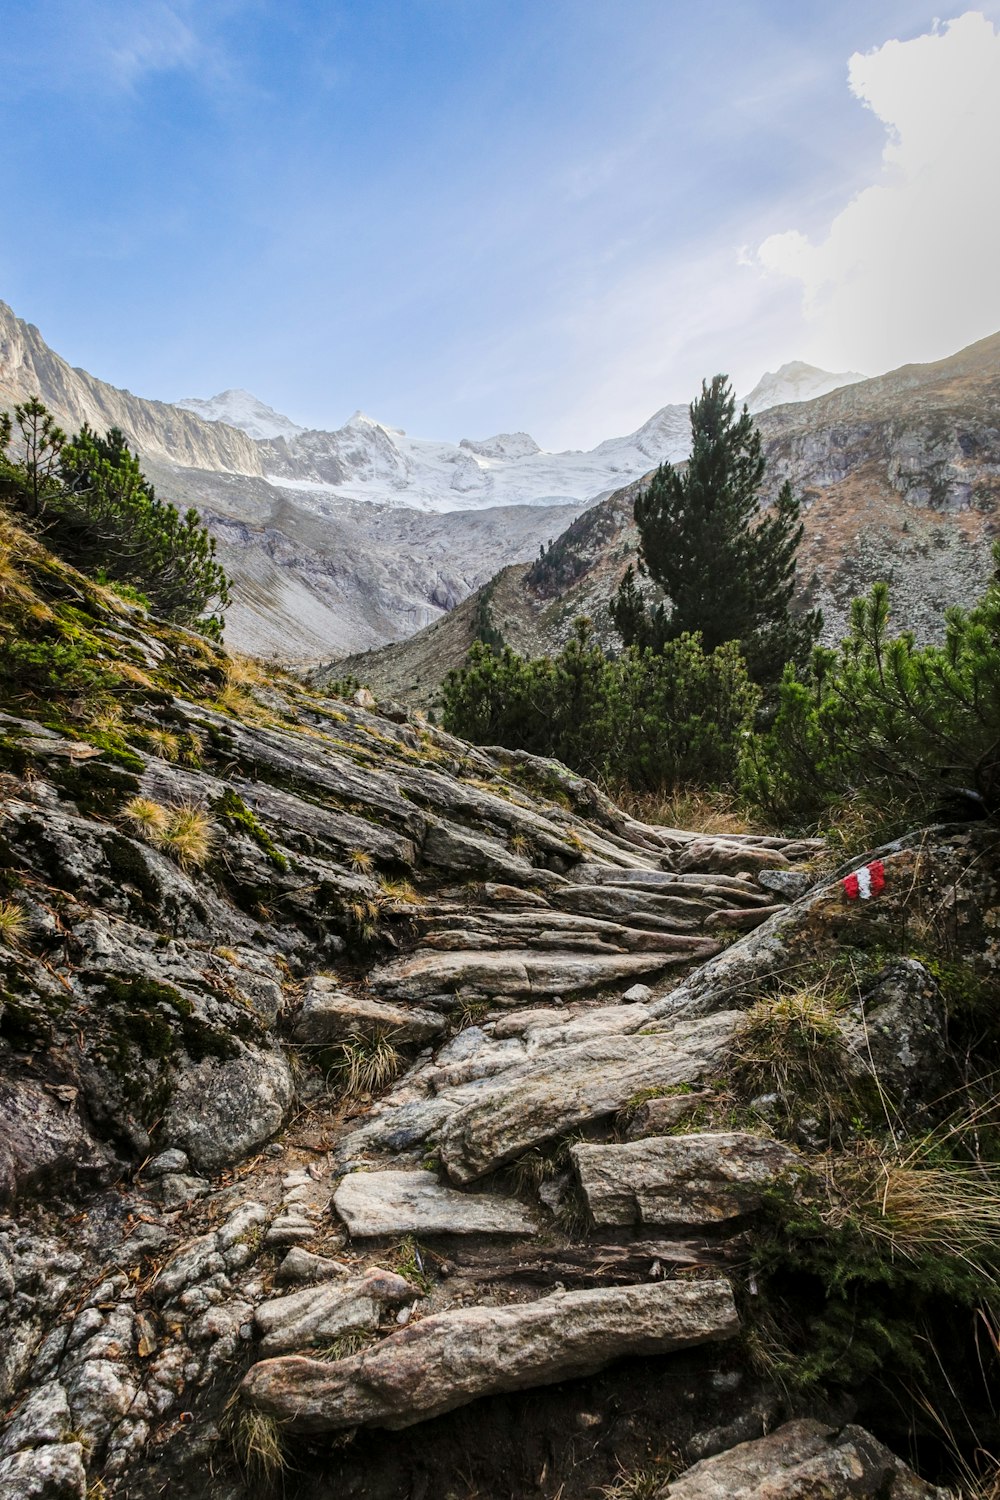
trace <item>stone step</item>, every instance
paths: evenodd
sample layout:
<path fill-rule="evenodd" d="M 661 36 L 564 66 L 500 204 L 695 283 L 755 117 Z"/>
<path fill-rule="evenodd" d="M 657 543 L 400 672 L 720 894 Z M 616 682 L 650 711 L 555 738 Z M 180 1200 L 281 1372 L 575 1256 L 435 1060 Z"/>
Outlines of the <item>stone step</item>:
<path fill-rule="evenodd" d="M 342 1181 L 333 1198 L 333 1206 L 354 1239 L 383 1237 L 404 1234 L 489 1235 L 502 1236 L 535 1234 L 542 1226 L 542 1215 L 512 1199 L 458 1192 L 442 1185 L 436 1174 L 426 1170 L 349 1173 Z"/>
<path fill-rule="evenodd" d="M 331 1363 L 296 1356 L 264 1360 L 250 1369 L 241 1388 L 245 1402 L 297 1433 L 323 1433 L 366 1425 L 402 1429 L 490 1394 L 531 1388 L 589 1374 L 622 1357 L 655 1355 L 734 1338 L 740 1328 L 731 1288 L 725 1278 L 690 1281 L 661 1281 L 635 1286 L 559 1292 L 537 1301 L 510 1306 L 485 1305 L 446 1311 L 416 1322 L 364 1352 Z"/>

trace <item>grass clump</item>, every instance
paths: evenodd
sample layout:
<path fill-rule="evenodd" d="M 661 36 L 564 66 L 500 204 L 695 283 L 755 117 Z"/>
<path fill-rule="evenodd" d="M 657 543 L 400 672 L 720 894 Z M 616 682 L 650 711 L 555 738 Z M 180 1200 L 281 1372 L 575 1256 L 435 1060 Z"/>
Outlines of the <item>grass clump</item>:
<path fill-rule="evenodd" d="M 759 1098 L 767 1099 L 775 1117 L 788 1125 L 805 1114 L 815 1115 L 828 1134 L 856 1116 L 858 1108 L 857 1081 L 850 1067 L 848 1050 L 837 1019 L 837 1000 L 828 988 L 806 986 L 760 999 L 749 1010 L 735 1036 L 729 1076 L 737 1095 L 747 1103 Z"/>
<path fill-rule="evenodd" d="M 339 1055 L 330 1070 L 330 1075 L 350 1097 L 377 1093 L 386 1087 L 397 1077 L 403 1066 L 403 1057 L 391 1040 L 391 1033 L 375 1029 L 370 1035 L 340 1043 L 336 1049 Z"/>
<path fill-rule="evenodd" d="M 664 1492 L 664 1486 L 677 1477 L 684 1467 L 679 1454 L 672 1454 L 665 1459 L 657 1460 L 650 1466 L 634 1470 L 621 1470 L 616 1478 L 597 1492 L 604 1500 L 655 1500 Z"/>
<path fill-rule="evenodd" d="M 193 802 L 183 802 L 170 807 L 140 795 L 132 798 L 124 807 L 122 816 L 144 841 L 169 854 L 185 869 L 201 868 L 208 862 L 214 845 L 215 827 L 213 820 L 204 808 Z"/>
<path fill-rule="evenodd" d="M 166 807 L 152 799 L 142 796 L 134 796 L 125 806 L 122 811 L 122 817 L 139 835 L 145 841 L 157 847 L 163 843 L 170 821 L 170 813 Z"/>
<path fill-rule="evenodd" d="M 230 1436 L 237 1461 L 243 1470 L 265 1484 L 272 1484 L 284 1470 L 286 1463 L 280 1427 L 274 1417 L 249 1407 L 241 1407 L 230 1422 Z"/>
<path fill-rule="evenodd" d="M 22 907 L 12 900 L 0 899 L 0 943 L 13 948 L 23 939 L 28 927 L 28 919 Z"/>
<path fill-rule="evenodd" d="M 215 829 L 213 821 L 205 809 L 192 802 L 184 802 L 171 809 L 168 824 L 162 840 L 163 847 L 184 869 L 201 868 L 207 863 L 213 848 Z"/>

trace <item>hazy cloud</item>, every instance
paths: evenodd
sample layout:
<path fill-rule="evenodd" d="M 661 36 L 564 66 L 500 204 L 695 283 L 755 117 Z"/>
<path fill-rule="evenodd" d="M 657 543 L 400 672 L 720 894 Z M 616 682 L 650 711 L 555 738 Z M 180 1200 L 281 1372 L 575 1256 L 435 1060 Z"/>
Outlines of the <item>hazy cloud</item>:
<path fill-rule="evenodd" d="M 816 243 L 796 229 L 770 236 L 758 247 L 757 262 L 764 270 L 800 281 L 812 358 L 835 369 L 848 363 L 875 371 L 905 362 L 941 357 L 1000 326 L 1000 197 L 1000 35 L 980 12 L 969 12 L 911 41 L 892 40 L 868 54 L 854 54 L 849 63 L 850 90 L 885 124 L 887 135 L 878 180 L 861 190 L 834 218 L 825 238 Z"/>

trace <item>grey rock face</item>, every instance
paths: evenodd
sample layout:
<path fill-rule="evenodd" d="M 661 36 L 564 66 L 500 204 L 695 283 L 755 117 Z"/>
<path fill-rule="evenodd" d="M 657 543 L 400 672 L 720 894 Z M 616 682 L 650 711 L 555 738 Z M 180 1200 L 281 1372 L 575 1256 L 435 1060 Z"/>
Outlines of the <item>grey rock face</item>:
<path fill-rule="evenodd" d="M 47 1183 L 58 1183 L 65 1187 L 78 1179 L 96 1185 L 108 1179 L 113 1169 L 113 1157 L 97 1148 L 85 1130 L 73 1103 L 63 1102 L 43 1086 L 30 1081 L 0 1078 L 0 1206 L 26 1190 L 44 1188 Z"/>
<path fill-rule="evenodd" d="M 196 1165 L 206 1171 L 214 1171 L 243 1156 L 269 1139 L 283 1125 L 294 1099 L 294 1087 L 288 1063 L 280 1051 L 248 1051 L 223 1063 L 209 1060 L 187 1070 L 178 1083 L 165 1118 L 165 1128 L 171 1138 L 179 1142 Z"/>
<path fill-rule="evenodd" d="M 7 1457 L 21 1449 L 61 1442 L 73 1425 L 65 1388 L 57 1382 L 51 1382 L 35 1388 L 20 1408 L 0 1440 L 0 1457 Z"/>
<path fill-rule="evenodd" d="M 334 1431 L 359 1424 L 403 1428 L 487 1394 L 521 1389 L 591 1372 L 624 1355 L 660 1353 L 733 1337 L 739 1328 L 731 1291 L 725 1281 L 700 1281 L 563 1293 L 513 1307 L 481 1307 L 450 1311 L 426 1319 L 383 1341 L 374 1350 L 328 1365 L 296 1357 L 266 1361 L 252 1368 L 242 1386 L 250 1404 L 303 1432 Z"/>
<path fill-rule="evenodd" d="M 791 1177 L 802 1165 L 799 1155 L 779 1142 L 747 1133 L 699 1133 L 644 1139 L 619 1145 L 577 1144 L 569 1152 L 595 1223 L 625 1225 L 710 1224 L 759 1209 L 762 1188 Z"/>
<path fill-rule="evenodd" d="M 389 1004 L 365 995 L 349 994 L 338 988 L 336 981 L 317 975 L 308 985 L 295 1029 L 296 1040 L 309 1044 L 321 1045 L 368 1036 L 377 1031 L 390 1035 L 394 1042 L 401 1044 L 426 1042 L 439 1035 L 447 1024 L 441 1016 L 428 1011 Z"/>
<path fill-rule="evenodd" d="M 640 1090 L 692 1082 L 718 1065 L 730 1041 L 738 1016 L 724 1011 L 699 1022 L 678 1024 L 669 1035 L 600 1037 L 558 1048 L 478 1089 L 471 1100 L 448 1117 L 439 1134 L 441 1158 L 452 1179 L 460 1183 L 470 1182 L 538 1143 L 594 1119 L 608 1116 L 623 1108 Z"/>
<path fill-rule="evenodd" d="M 56 1444 L 17 1453 L 0 1462 L 0 1500 L 86 1500 L 87 1482 L 82 1445 L 77 1442 Z"/>
<path fill-rule="evenodd" d="M 925 1483 L 869 1433 L 853 1425 L 837 1430 L 810 1418 L 785 1424 L 765 1437 L 745 1443 L 699 1463 L 658 1492 L 657 1500 L 803 1500 L 807 1496 L 822 1496 L 824 1500 L 948 1500 L 948 1492 Z"/>
<path fill-rule="evenodd" d="M 432 1171 L 356 1172 L 345 1177 L 333 1197 L 334 1208 L 347 1225 L 353 1239 L 403 1234 L 518 1235 L 532 1234 L 541 1226 L 540 1216 L 519 1203 L 492 1195 L 477 1196 L 445 1188 Z"/>

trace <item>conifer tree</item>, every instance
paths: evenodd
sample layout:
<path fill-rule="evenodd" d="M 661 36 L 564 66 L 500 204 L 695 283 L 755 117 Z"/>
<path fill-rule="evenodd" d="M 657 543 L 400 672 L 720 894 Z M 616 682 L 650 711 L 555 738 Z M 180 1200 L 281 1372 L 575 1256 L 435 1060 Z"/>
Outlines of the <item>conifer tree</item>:
<path fill-rule="evenodd" d="M 795 616 L 790 611 L 796 583 L 796 555 L 802 534 L 798 503 L 786 482 L 770 512 L 759 515 L 759 493 L 766 473 L 761 438 L 745 406 L 737 418 L 732 390 L 725 376 L 719 374 L 690 406 L 692 452 L 686 467 L 663 463 L 635 504 L 635 517 L 641 539 L 639 567 L 665 593 L 665 602 L 649 607 L 630 567 L 611 606 L 612 617 L 626 644 L 656 649 L 685 633 L 699 632 L 706 652 L 728 641 L 739 641 L 753 679 L 764 684 L 777 681 L 786 660 L 805 663 L 822 622 L 818 610 Z"/>

